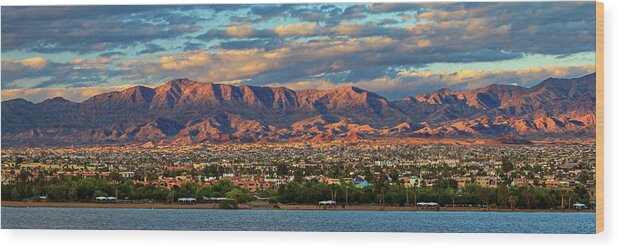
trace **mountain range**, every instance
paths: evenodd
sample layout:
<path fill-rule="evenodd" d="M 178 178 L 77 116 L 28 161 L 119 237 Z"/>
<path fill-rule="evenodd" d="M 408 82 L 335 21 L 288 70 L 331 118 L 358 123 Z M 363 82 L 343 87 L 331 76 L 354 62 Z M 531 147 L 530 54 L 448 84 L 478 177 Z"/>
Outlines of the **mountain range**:
<path fill-rule="evenodd" d="M 72 102 L 60 97 L 48 99 L 40 103 L 33 103 L 20 98 L 1 102 L 2 146 L 52 146 L 138 143 L 192 144 L 210 142 L 300 141 L 348 140 L 399 137 L 414 137 L 485 138 L 510 137 L 521 139 L 564 138 L 595 138 L 595 73 L 578 78 L 570 79 L 549 78 L 530 88 L 510 85 L 495 85 L 469 90 L 456 91 L 445 89 L 391 101 L 375 93 L 351 86 L 325 90 L 293 90 L 283 87 L 236 86 L 224 84 L 203 83 L 186 79 L 176 79 L 154 88 L 138 86 L 94 96 L 80 103 Z"/>

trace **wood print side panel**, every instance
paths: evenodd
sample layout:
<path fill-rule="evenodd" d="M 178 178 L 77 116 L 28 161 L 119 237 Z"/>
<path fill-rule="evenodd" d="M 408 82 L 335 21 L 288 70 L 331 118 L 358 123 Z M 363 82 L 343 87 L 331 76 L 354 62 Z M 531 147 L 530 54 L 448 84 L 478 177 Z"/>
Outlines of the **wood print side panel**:
<path fill-rule="evenodd" d="M 596 6 L 596 232 L 599 233 L 604 231 L 604 7 L 603 3 L 597 1 Z"/>

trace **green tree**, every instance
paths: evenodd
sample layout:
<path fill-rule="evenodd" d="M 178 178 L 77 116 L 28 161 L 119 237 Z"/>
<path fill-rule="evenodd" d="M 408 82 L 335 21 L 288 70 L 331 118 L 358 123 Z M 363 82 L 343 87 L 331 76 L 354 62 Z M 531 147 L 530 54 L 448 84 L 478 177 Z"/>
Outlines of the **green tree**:
<path fill-rule="evenodd" d="M 103 192 L 100 190 L 95 190 L 93 193 L 93 194 L 91 198 L 95 198 L 99 196 L 108 196 L 108 194 L 104 192 Z"/>
<path fill-rule="evenodd" d="M 197 190 L 196 194 L 196 198 L 211 197 L 212 191 L 212 186 L 210 185 L 201 185 Z"/>
<path fill-rule="evenodd" d="M 446 193 L 451 199 L 451 204 L 453 208 L 455 205 L 455 198 L 456 200 L 457 193 L 454 189 L 450 188 L 449 187 L 446 191 Z"/>
<path fill-rule="evenodd" d="M 234 200 L 238 203 L 246 203 L 252 200 L 252 198 L 249 194 L 247 190 L 238 188 L 236 188 L 226 193 L 226 197 Z"/>
<path fill-rule="evenodd" d="M 514 165 L 513 164 L 509 159 L 508 157 L 504 157 L 502 158 L 501 169 L 506 173 L 512 171 L 514 169 Z"/>
<path fill-rule="evenodd" d="M 453 189 L 458 189 L 458 184 L 456 180 L 451 178 L 446 178 L 448 179 L 440 179 L 436 181 L 433 185 L 433 188 L 440 189 L 438 190 Z"/>
<path fill-rule="evenodd" d="M 509 192 L 507 185 L 503 183 L 502 183 L 498 186 L 497 193 L 497 205 L 501 207 L 503 207 L 507 206 L 508 202 Z"/>
<path fill-rule="evenodd" d="M 92 199 L 94 196 L 94 192 L 98 189 L 96 189 L 94 181 L 90 178 L 86 178 L 78 181 L 77 186 L 77 198 L 81 200 L 88 199 Z M 99 190 L 99 192 L 103 192 L 101 191 Z"/>

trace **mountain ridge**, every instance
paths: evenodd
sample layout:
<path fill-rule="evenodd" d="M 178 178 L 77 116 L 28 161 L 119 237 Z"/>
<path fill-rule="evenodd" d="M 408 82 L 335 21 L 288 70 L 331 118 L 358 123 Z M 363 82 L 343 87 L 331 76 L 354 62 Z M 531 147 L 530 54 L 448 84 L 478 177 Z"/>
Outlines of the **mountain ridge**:
<path fill-rule="evenodd" d="M 294 90 L 285 87 L 239 86 L 199 82 L 185 78 L 172 80 L 156 87 L 137 86 L 93 96 L 81 102 L 72 102 L 61 97 L 52 98 L 36 104 L 23 99 L 15 99 L 2 102 L 2 144 L 19 146 L 43 144 L 50 145 L 95 144 L 147 142 L 189 144 L 207 142 L 294 141 L 398 137 L 486 137 L 509 136 L 523 138 L 563 137 L 567 136 L 586 137 L 595 136 L 595 73 L 578 78 L 568 79 L 549 78 L 530 88 L 517 86 L 493 84 L 481 88 L 456 91 L 448 89 L 407 97 L 401 100 L 390 101 L 378 94 L 353 86 L 321 90 L 312 89 Z"/>

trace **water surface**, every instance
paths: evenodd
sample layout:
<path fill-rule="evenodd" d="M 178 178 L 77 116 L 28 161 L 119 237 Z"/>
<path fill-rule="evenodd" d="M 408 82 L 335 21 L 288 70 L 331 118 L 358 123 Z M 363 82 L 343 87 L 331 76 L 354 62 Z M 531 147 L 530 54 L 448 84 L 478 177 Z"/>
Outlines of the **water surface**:
<path fill-rule="evenodd" d="M 3 229 L 40 229 L 151 230 L 187 230 L 210 231 L 315 231 L 328 232 L 332 231 L 345 232 L 440 232 L 503 233 L 595 233 L 595 213 L 585 212 L 556 213 L 552 212 L 446 212 L 424 211 L 335 211 L 313 210 L 309 211 L 291 210 L 224 210 L 202 209 L 132 209 L 110 208 L 53 208 L 47 207 L 27 208 L 1 207 L 1 225 Z"/>

